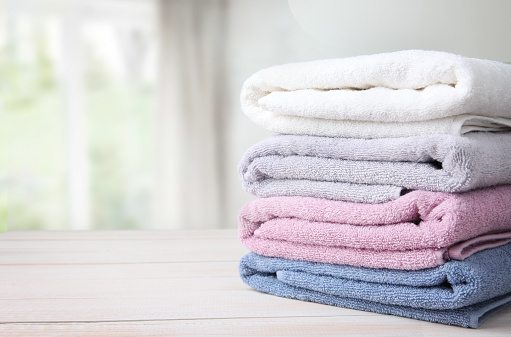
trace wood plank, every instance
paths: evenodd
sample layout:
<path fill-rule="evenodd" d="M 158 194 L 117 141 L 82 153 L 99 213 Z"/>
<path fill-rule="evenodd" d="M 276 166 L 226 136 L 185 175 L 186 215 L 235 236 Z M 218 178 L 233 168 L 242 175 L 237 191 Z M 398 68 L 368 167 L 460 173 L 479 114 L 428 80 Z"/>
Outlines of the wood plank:
<path fill-rule="evenodd" d="M 122 230 L 88 231 L 10 231 L 0 234 L 0 242 L 5 241 L 17 241 L 21 240 L 25 241 L 42 240 L 40 241 L 49 240 L 53 241 L 60 240 L 95 240 L 163 240 L 200 239 L 236 239 L 238 235 L 237 229 L 219 229 L 217 230 Z"/>
<path fill-rule="evenodd" d="M 83 299 L 95 298 L 110 299 L 132 299 L 153 298 L 169 296 L 178 289 L 180 293 L 220 292 L 237 291 L 245 287 L 239 277 L 235 276 L 220 277 L 215 275 L 208 276 L 205 272 L 198 276 L 163 278 L 143 278 L 111 280 L 107 278 L 101 279 L 75 279 L 42 281 L 37 279 L 12 282 L 2 282 L 2 288 L 0 292 L 0 300 L 13 300 L 28 299 L 33 300 L 56 299 Z M 1 313 L 6 308 L 0 308 Z"/>
<path fill-rule="evenodd" d="M 178 290 L 169 286 L 167 291 L 154 292 L 139 290 L 134 295 L 125 290 L 124 296 L 118 294 L 106 296 L 100 291 L 94 296 L 90 290 L 79 297 L 73 296 L 66 298 L 62 297 L 33 299 L 34 298 L 6 299 L 0 300 L 0 315 L 3 323 L 42 322 L 92 322 L 146 320 L 167 320 L 214 319 L 248 317 L 290 317 L 313 316 L 341 316 L 352 315 L 373 316 L 377 314 L 288 299 L 261 293 L 251 289 L 239 280 L 221 280 L 224 286 L 214 280 L 209 280 L 196 289 L 183 289 L 183 284 L 191 281 L 187 280 L 179 285 Z"/>
<path fill-rule="evenodd" d="M 249 251 L 241 245 L 237 238 L 197 240 L 190 239 L 172 240 L 140 240 L 136 239 L 116 240 L 107 240 L 75 241 L 61 240 L 31 241 L 27 240 L 19 241 L 4 241 L 0 243 L 0 265 L 54 264 L 129 263 L 144 263 L 192 261 L 236 261 Z"/>
<path fill-rule="evenodd" d="M 238 275 L 238 259 L 248 251 L 238 242 L 236 230 L 215 231 L 28 232 L 26 236 L 21 232 L 0 234 L 0 336 L 151 336 L 172 335 L 183 336 L 216 334 L 220 335 L 273 336 L 337 336 L 341 335 L 364 336 L 458 336 L 462 334 L 470 336 L 508 336 L 511 329 L 511 307 L 491 318 L 478 330 L 454 327 L 282 298 L 258 292 L 243 283 Z"/>
<path fill-rule="evenodd" d="M 238 261 L 216 261 L 211 262 L 138 263 L 122 264 L 107 264 L 71 265 L 4 265 L 0 267 L 0 290 L 8 282 L 23 282 L 27 280 L 36 280 L 36 282 L 41 282 L 75 280 L 106 280 L 115 281 L 127 279 L 183 278 L 192 277 L 218 277 L 235 276 L 238 272 Z"/>
<path fill-rule="evenodd" d="M 247 336 L 363 336 L 400 337 L 418 336 L 429 337 L 457 337 L 461 335 L 469 337 L 473 336 L 484 337 L 508 337 L 511 330 L 510 322 L 507 315 L 499 315 L 492 318 L 477 330 L 424 322 L 395 316 L 377 315 L 370 317 L 354 316 L 314 317 L 232 318 L 222 319 L 184 320 L 145 321 L 131 322 L 78 323 L 20 324 L 6 324 L 0 325 L 0 335 L 16 337 L 21 336 L 32 336 L 36 337 L 51 336 L 59 337 L 76 336 L 86 337 L 109 336 L 123 337 L 136 336 L 144 337 L 175 336 L 204 336 L 209 335 L 236 336 L 240 335 Z"/>

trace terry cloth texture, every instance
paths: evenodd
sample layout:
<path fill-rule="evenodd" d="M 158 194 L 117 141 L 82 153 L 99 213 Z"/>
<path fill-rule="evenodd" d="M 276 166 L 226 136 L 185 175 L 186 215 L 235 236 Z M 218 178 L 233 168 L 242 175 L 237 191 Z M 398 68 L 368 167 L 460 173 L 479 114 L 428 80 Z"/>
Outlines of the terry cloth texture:
<path fill-rule="evenodd" d="M 243 281 L 255 289 L 278 296 L 379 313 L 388 314 L 447 324 L 476 328 L 485 320 L 511 302 L 511 244 L 478 252 L 464 261 L 452 261 L 438 267 L 419 271 L 404 271 L 364 268 L 266 257 L 252 253 L 245 255 L 240 262 L 240 274 Z"/>
<path fill-rule="evenodd" d="M 316 136 L 279 135 L 263 140 L 252 147 L 244 154 L 238 169 L 245 190 L 260 197 L 285 196 L 305 196 L 368 203 L 376 203 L 396 199 L 407 190 L 419 190 L 453 192 L 461 192 L 478 188 L 502 184 L 511 184 L 511 133 L 500 132 L 496 133 L 476 132 L 466 136 L 432 135 L 398 138 L 364 139 L 320 137 Z"/>
<path fill-rule="evenodd" d="M 256 123 L 272 131 L 288 134 L 306 134 L 326 136 L 361 138 L 400 137 L 428 134 L 448 134 L 459 135 L 474 131 L 495 131 L 511 128 L 511 65 L 499 62 L 464 57 L 444 52 L 415 50 L 281 65 L 259 71 L 246 80 L 241 91 L 241 104 L 243 112 Z"/>
<path fill-rule="evenodd" d="M 463 255 L 485 248 L 484 243 L 493 244 L 496 238 L 490 236 L 487 241 L 482 235 L 511 232 L 511 184 L 456 194 L 420 191 L 411 192 L 393 201 L 377 204 L 365 204 L 306 197 L 283 197 L 261 198 L 248 203 L 241 209 L 239 216 L 239 236 L 242 243 L 252 251 L 261 255 L 301 260 L 377 268 L 404 269 L 414 270 L 438 266 L 449 260 L 449 246 L 480 236 L 477 243 Z"/>
<path fill-rule="evenodd" d="M 495 234 L 490 234 L 479 236 L 469 240 L 461 242 L 457 244 L 450 247 L 447 252 L 450 259 L 455 260 L 463 260 L 478 251 L 486 249 L 500 246 L 505 244 L 511 242 L 511 231 L 506 232 Z"/>

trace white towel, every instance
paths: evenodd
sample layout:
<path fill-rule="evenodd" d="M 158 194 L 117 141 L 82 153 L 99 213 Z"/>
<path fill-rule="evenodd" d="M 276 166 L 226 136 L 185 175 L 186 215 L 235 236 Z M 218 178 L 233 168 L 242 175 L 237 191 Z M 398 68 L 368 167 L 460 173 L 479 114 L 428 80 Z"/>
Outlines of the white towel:
<path fill-rule="evenodd" d="M 314 61 L 276 66 L 259 71 L 246 80 L 241 93 L 241 102 L 244 113 L 256 123 L 274 132 L 290 134 L 305 134 L 325 136 L 361 138 L 401 137 L 425 134 L 445 134 L 460 135 L 473 131 L 499 131 L 511 129 L 511 65 L 494 61 L 469 58 L 444 52 L 415 50 L 346 58 Z"/>

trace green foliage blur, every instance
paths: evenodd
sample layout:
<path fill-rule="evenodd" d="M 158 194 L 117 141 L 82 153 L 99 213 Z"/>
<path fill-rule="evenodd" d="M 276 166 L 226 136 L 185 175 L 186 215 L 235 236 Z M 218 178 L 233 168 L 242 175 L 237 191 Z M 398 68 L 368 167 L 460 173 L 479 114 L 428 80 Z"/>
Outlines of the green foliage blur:
<path fill-rule="evenodd" d="M 66 115 L 64 109 L 64 89 L 56 76 L 55 63 L 49 56 L 44 34 L 32 34 L 35 54 L 31 62 L 20 60 L 16 53 L 16 38 L 8 33 L 0 51 L 0 230 L 5 230 L 8 223 L 8 230 L 67 229 L 67 210 Z M 151 192 L 154 169 L 155 87 L 154 83 L 145 83 L 141 81 L 119 81 L 93 52 L 92 46 L 86 45 L 85 95 L 89 148 L 92 213 L 93 229 L 130 229 L 143 228 L 144 222 L 150 215 Z"/>

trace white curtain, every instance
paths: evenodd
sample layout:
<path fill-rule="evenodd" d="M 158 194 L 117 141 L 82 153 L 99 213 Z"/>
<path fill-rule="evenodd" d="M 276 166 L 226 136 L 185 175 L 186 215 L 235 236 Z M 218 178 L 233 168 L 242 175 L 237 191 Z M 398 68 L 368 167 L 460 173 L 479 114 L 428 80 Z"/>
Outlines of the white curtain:
<path fill-rule="evenodd" d="M 324 57 L 326 53 L 296 23 L 285 0 L 160 0 L 160 34 L 161 96 L 158 119 L 157 157 L 158 155 L 154 215 L 150 227 L 155 228 L 235 228 L 237 224 L 237 213 L 246 202 L 256 198 L 242 190 L 237 172 L 237 165 L 244 151 L 258 141 L 272 134 L 253 124 L 240 111 L 239 95 L 243 81 L 257 70 L 276 64 Z"/>
<path fill-rule="evenodd" d="M 224 25 L 225 1 L 195 0 L 161 0 L 160 4 L 161 36 L 161 68 L 160 81 L 161 95 L 158 119 L 157 152 L 157 160 L 156 189 L 153 228 L 221 228 L 226 226 L 223 218 L 225 205 L 224 180 L 224 113 L 222 105 L 224 94 L 224 55 L 225 29 Z"/>

